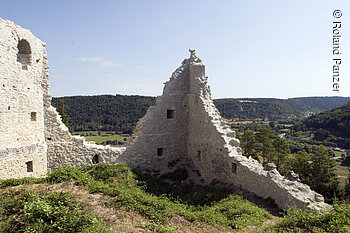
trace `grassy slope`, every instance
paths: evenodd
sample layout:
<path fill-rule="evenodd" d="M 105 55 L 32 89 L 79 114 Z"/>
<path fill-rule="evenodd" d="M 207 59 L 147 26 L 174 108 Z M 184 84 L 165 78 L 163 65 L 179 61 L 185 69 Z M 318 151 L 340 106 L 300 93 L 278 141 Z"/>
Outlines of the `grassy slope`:
<path fill-rule="evenodd" d="M 232 231 L 232 229 L 242 229 L 246 226 L 253 225 L 260 225 L 270 216 L 266 210 L 260 208 L 248 201 L 237 195 L 230 195 L 227 189 L 207 187 L 199 187 L 193 191 L 187 186 L 179 185 L 175 187 L 171 185 L 167 185 L 158 180 L 137 172 L 137 177 L 125 164 L 111 165 L 101 164 L 96 166 L 81 169 L 77 168 L 64 168 L 49 174 L 47 178 L 39 179 L 28 178 L 22 179 L 13 179 L 0 182 L 0 187 L 3 190 L 10 186 L 26 183 L 37 183 L 48 186 L 45 190 L 52 190 L 52 185 L 67 182 L 67 180 L 74 180 L 75 185 L 79 185 L 81 190 L 83 188 L 92 193 L 103 193 L 107 207 L 115 210 L 124 211 L 126 214 L 130 212 L 136 213 L 135 218 L 144 220 L 134 224 L 134 229 L 141 228 L 157 232 L 174 232 L 185 228 L 188 233 L 195 229 L 194 232 L 213 232 Z M 151 193 L 157 190 L 158 185 L 161 185 L 164 191 L 166 189 L 175 193 L 174 190 L 180 190 L 179 194 L 184 193 L 187 195 L 173 197 L 175 196 L 165 194 L 158 196 Z M 14 218 L 10 215 L 6 215 L 4 210 L 1 214 L 0 219 L 7 221 L 8 218 Z M 23 221 L 23 227 L 31 226 L 30 222 Z M 6 232 L 0 228 L 0 232 Z"/>
<path fill-rule="evenodd" d="M 271 217 L 266 211 L 237 195 L 231 195 L 228 189 L 206 186 L 198 187 L 194 190 L 184 185 L 166 185 L 160 180 L 138 172 L 134 173 L 124 164 L 112 165 L 100 164 L 96 166 L 81 168 L 70 168 L 66 167 L 53 172 L 46 178 L 37 179 L 29 178 L 0 181 L 0 232 L 6 232 L 35 229 L 39 232 L 106 232 L 110 230 L 114 232 L 130 232 L 134 231 L 143 232 L 232 232 L 236 229 L 241 230 L 245 228 L 247 232 L 350 232 L 350 205 L 342 204 L 335 204 L 334 210 L 321 215 L 309 214 L 297 209 L 292 209 L 280 220 Z M 33 189 L 37 191 L 25 191 Z"/>

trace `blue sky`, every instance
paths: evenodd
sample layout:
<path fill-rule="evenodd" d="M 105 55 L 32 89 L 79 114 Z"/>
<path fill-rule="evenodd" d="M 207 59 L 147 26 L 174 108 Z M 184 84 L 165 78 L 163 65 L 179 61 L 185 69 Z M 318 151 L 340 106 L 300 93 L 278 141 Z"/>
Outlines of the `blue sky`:
<path fill-rule="evenodd" d="M 245 1 L 227 0 L 161 0 L 105 1 L 73 0 L 48 1 L 40 0 L 1 0 L 0 18 L 8 19 L 23 27 L 31 30 L 34 35 L 46 43 L 50 68 L 50 89 L 53 96 L 112 94 L 161 95 L 164 82 L 168 80 L 171 74 L 189 54 L 188 49 L 195 48 L 198 56 L 204 61 L 212 92 L 213 98 L 269 97 L 284 98 L 306 96 L 350 96 L 350 0 L 296 0 L 292 1 L 270 0 L 249 0 Z M 340 93 L 332 92 L 332 67 L 333 63 L 332 44 L 333 10 L 340 9 L 344 15 L 339 19 L 342 23 L 340 44 L 342 63 L 340 70 Z"/>

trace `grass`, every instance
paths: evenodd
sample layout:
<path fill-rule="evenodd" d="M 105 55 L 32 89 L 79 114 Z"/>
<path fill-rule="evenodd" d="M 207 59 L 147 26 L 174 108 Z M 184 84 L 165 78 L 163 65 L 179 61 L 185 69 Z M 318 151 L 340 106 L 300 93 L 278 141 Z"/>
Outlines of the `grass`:
<path fill-rule="evenodd" d="M 335 171 L 336 175 L 338 175 L 340 183 L 343 187 L 344 187 L 348 178 L 349 174 L 350 174 L 348 169 L 350 168 L 350 167 L 341 165 L 341 162 L 339 161 L 335 161 L 336 167 Z"/>
<path fill-rule="evenodd" d="M 101 136 L 97 135 L 98 136 L 85 136 L 86 140 L 87 141 L 93 141 L 97 143 L 98 144 L 104 144 L 108 141 L 112 141 L 123 142 L 124 144 L 125 140 L 123 140 L 128 138 L 129 137 L 124 137 L 120 135 L 108 135 L 110 136 L 105 135 Z"/>
<path fill-rule="evenodd" d="M 35 183 L 54 184 L 69 180 L 92 193 L 103 193 L 109 196 L 108 207 L 118 210 L 132 211 L 145 217 L 149 222 L 137 223 L 139 227 L 154 232 L 177 232 L 178 226 L 170 224 L 172 218 L 181 217 L 190 222 L 196 221 L 216 226 L 217 225 L 242 230 L 248 226 L 259 226 L 271 217 L 267 211 L 257 206 L 238 195 L 232 195 L 230 190 L 222 187 L 206 186 L 193 186 L 189 184 L 178 184 L 180 179 L 174 184 L 170 185 L 166 183 L 162 179 L 153 177 L 149 174 L 138 171 L 133 171 L 125 164 L 110 165 L 104 164 L 80 168 L 64 167 L 51 173 L 45 178 L 32 178 L 12 179 L 0 181 L 0 187 L 3 191 L 0 200 L 0 232 L 107 232 L 107 230 L 98 218 L 88 212 L 82 210 L 81 206 L 73 200 L 70 194 L 59 192 L 50 193 L 42 195 L 32 190 L 22 190 L 12 191 L 6 187 Z M 333 204 L 334 211 L 328 211 L 321 215 L 305 212 L 296 208 L 291 208 L 280 221 L 263 232 L 350 232 L 350 205 L 344 204 Z M 176 172 L 165 175 L 168 179 L 178 173 L 185 177 L 185 171 L 180 169 Z"/>
<path fill-rule="evenodd" d="M 344 204 L 334 204 L 334 211 L 328 211 L 322 215 L 318 215 L 313 213 L 307 213 L 299 209 L 294 208 L 290 209 L 286 215 L 274 226 L 270 228 L 267 232 L 298 232 L 302 233 L 317 232 L 333 233 L 344 232 L 342 233 L 350 232 L 350 205 Z"/>
<path fill-rule="evenodd" d="M 74 180 L 76 184 L 82 186 L 92 193 L 100 192 L 110 196 L 112 201 L 107 204 L 115 209 L 130 210 L 142 215 L 151 221 L 143 227 L 159 232 L 175 232 L 176 228 L 168 226 L 169 220 L 174 217 L 180 216 L 188 221 L 197 221 L 213 225 L 218 225 L 228 227 L 235 229 L 242 229 L 246 226 L 255 225 L 259 226 L 268 218 L 270 218 L 270 214 L 265 210 L 244 199 L 238 195 L 231 195 L 228 189 L 205 186 L 199 186 L 195 188 L 185 185 L 168 185 L 161 180 L 139 172 L 134 172 L 125 164 L 110 165 L 104 164 L 82 168 L 74 168 L 66 167 L 52 172 L 47 177 L 40 180 L 31 178 L 25 182 L 20 179 L 13 179 L 9 181 L 0 181 L 0 187 L 6 187 L 23 183 L 34 183 L 38 182 L 57 183 L 70 179 Z"/>
<path fill-rule="evenodd" d="M 343 155 L 343 154 L 346 155 L 346 152 L 336 151 L 338 150 L 333 150 L 335 154 L 335 157 L 339 157 Z"/>
<path fill-rule="evenodd" d="M 121 134 L 123 135 L 118 134 L 115 134 L 115 132 L 105 131 L 83 131 L 81 132 L 74 132 L 73 135 L 77 135 L 84 136 L 87 142 L 88 141 L 93 141 L 97 143 L 98 144 L 104 144 L 102 145 L 111 144 L 118 145 L 123 144 L 130 136 L 130 135 Z"/>
<path fill-rule="evenodd" d="M 95 216 L 82 210 L 82 208 L 79 204 L 72 200 L 72 196 L 70 194 L 59 192 L 50 193 L 42 196 L 36 190 L 23 190 L 17 191 L 9 190 L 1 196 L 0 203 L 0 232 L 83 232 L 110 232 L 102 224 L 99 219 Z"/>

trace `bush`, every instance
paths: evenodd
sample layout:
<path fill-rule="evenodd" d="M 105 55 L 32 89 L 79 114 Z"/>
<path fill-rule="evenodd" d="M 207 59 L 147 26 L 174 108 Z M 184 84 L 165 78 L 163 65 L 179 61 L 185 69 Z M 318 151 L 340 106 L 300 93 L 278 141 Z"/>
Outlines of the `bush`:
<path fill-rule="evenodd" d="M 59 192 L 44 195 L 41 197 L 38 192 L 31 190 L 22 190 L 18 192 L 11 191 L 5 194 L 0 201 L 0 214 L 1 218 L 0 227 L 0 232 L 86 232 L 87 229 L 94 230 L 89 232 L 108 232 L 108 230 L 102 226 L 97 217 L 83 211 L 79 204 L 73 201 L 70 194 Z"/>
<path fill-rule="evenodd" d="M 270 217 L 267 211 L 258 207 L 250 202 L 237 195 L 232 195 L 230 189 L 210 186 L 200 186 L 194 187 L 189 184 L 170 185 L 159 179 L 136 171 L 136 176 L 126 164 L 109 165 L 105 164 L 99 164 L 94 166 L 81 168 L 74 168 L 64 167 L 49 174 L 47 178 L 42 180 L 43 182 L 54 183 L 61 182 L 65 180 L 72 179 L 79 185 L 86 187 L 91 192 L 101 192 L 114 198 L 110 206 L 134 211 L 148 218 L 158 226 L 156 231 L 173 231 L 174 229 L 159 227 L 167 225 L 168 219 L 175 216 L 181 216 L 190 221 L 199 221 L 215 225 L 229 226 L 233 228 L 241 229 L 248 225 L 260 225 L 265 219 Z M 74 232 L 85 231 L 99 221 L 89 215 L 83 215 L 78 206 L 70 201 L 70 197 L 62 194 L 40 198 L 34 193 L 34 197 L 27 209 L 33 213 L 28 217 L 32 221 L 29 225 L 38 231 L 64 232 L 58 229 L 58 222 L 62 220 L 62 225 L 67 232 Z M 7 229 L 12 227 L 16 218 L 10 216 L 6 218 L 6 223 L 1 223 L 1 229 Z M 180 178 L 187 177 L 187 172 L 180 170 L 174 173 L 185 175 Z M 4 209 L 0 204 L 0 216 L 11 208 Z M 57 225 L 46 226 L 47 222 L 57 221 Z M 85 223 L 86 228 L 79 227 Z M 155 227 L 148 224 L 146 228 Z M 15 184 L 23 181 L 11 182 Z M 68 212 L 72 216 L 65 216 Z M 42 220 L 33 221 L 37 218 Z"/>
<path fill-rule="evenodd" d="M 344 232 L 350 232 L 350 205 L 344 204 L 334 204 L 334 211 L 328 211 L 322 214 L 308 213 L 296 208 L 291 208 L 287 213 L 282 219 L 281 221 L 277 223 L 274 227 L 270 228 L 268 232 L 328 232 L 333 233 Z"/>

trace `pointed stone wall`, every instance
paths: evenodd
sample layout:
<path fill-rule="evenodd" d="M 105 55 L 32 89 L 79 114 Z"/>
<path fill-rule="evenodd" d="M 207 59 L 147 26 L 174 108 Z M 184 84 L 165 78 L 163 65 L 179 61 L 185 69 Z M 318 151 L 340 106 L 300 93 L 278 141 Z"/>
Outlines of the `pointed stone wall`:
<path fill-rule="evenodd" d="M 169 81 L 165 83 L 163 95 L 156 98 L 156 106 L 151 106 L 148 110 L 146 114 L 138 123 L 129 145 L 124 153 L 118 158 L 118 162 L 124 162 L 133 167 L 138 167 L 145 170 L 154 170 L 159 171 L 167 168 L 169 162 L 186 159 L 187 157 L 188 118 L 189 110 L 187 95 L 189 86 L 188 74 L 189 76 L 188 64 L 184 61 L 182 65 L 173 74 Z"/>
<path fill-rule="evenodd" d="M 294 205 L 307 210 L 320 210 L 330 208 L 324 201 L 323 197 L 312 190 L 306 185 L 291 176 L 287 178 L 280 175 L 273 164 L 269 164 L 268 168 L 262 167 L 258 161 L 242 156 L 239 144 L 239 140 L 235 138 L 235 134 L 222 119 L 211 98 L 210 90 L 205 73 L 205 66 L 191 49 L 191 57 L 184 60 L 182 64 L 172 75 L 169 81 L 165 83 L 163 95 L 157 98 L 156 106 L 152 106 L 144 117 L 139 121 L 130 145 L 122 155 L 118 158 L 118 162 L 125 162 L 134 167 L 158 172 L 162 172 L 172 161 L 186 161 L 188 167 L 198 171 L 204 183 L 217 182 L 251 192 L 263 198 L 272 198 L 280 208 L 286 209 Z M 173 111 L 172 118 L 167 114 L 169 110 Z M 158 153 L 160 148 L 163 153 Z"/>

